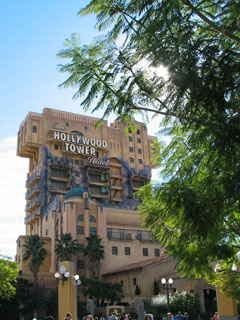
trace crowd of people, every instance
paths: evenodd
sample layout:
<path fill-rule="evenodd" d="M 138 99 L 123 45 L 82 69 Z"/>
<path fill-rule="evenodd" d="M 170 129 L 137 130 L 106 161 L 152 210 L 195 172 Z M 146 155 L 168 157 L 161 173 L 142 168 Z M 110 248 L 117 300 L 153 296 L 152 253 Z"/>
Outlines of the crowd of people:
<path fill-rule="evenodd" d="M 132 315 L 123 313 L 120 318 L 118 317 L 117 313 L 113 312 L 111 315 L 105 318 L 104 316 L 96 317 L 92 317 L 94 316 L 90 315 L 83 317 L 83 320 L 131 320 L 131 316 Z M 181 313 L 183 312 L 179 311 L 177 315 L 173 315 L 170 311 L 162 316 L 162 320 L 190 320 L 189 317 L 188 312 Z M 154 320 L 154 318 L 152 314 L 146 314 L 144 318 L 144 320 Z M 70 313 L 69 312 L 64 320 L 73 320 L 72 318 L 72 314 Z M 215 312 L 214 317 L 210 319 L 212 320 L 219 320 L 218 312 Z M 54 320 L 52 316 L 49 316 L 44 319 L 48 320 Z M 196 320 L 202 320 L 200 316 L 200 314 Z"/>

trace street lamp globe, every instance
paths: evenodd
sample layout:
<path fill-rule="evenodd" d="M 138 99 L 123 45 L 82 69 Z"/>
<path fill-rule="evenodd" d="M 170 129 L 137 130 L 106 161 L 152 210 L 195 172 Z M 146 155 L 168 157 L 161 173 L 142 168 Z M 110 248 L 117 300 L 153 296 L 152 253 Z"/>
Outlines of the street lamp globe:
<path fill-rule="evenodd" d="M 171 286 L 173 283 L 173 279 L 171 278 L 170 277 L 168 281 Z"/>
<path fill-rule="evenodd" d="M 166 284 L 166 280 L 167 279 L 163 278 L 162 277 L 161 282 L 164 286 Z"/>
<path fill-rule="evenodd" d="M 240 250 L 237 254 L 237 258 L 240 263 Z"/>

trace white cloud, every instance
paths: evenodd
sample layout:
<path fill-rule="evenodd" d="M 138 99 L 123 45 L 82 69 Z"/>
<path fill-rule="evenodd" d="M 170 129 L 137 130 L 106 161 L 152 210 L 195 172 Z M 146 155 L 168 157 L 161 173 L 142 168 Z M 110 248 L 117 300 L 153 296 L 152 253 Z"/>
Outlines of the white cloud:
<path fill-rule="evenodd" d="M 16 240 L 20 234 L 25 234 L 25 230 L 24 219 L 25 213 L 24 209 L 25 205 L 25 182 L 28 169 L 28 159 L 21 158 L 16 155 L 17 145 L 17 137 L 11 136 L 0 140 L 0 198 L 1 202 L 0 207 L 0 253 L 14 258 L 16 251 Z"/>

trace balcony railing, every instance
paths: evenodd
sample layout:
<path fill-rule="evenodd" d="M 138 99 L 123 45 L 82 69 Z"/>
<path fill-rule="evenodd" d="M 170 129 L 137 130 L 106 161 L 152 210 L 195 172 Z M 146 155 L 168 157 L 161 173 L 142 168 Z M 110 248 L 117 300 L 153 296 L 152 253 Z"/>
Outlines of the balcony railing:
<path fill-rule="evenodd" d="M 112 231 L 114 232 L 108 232 L 107 235 L 108 239 L 111 240 L 132 240 L 132 236 L 131 233 L 125 233 L 127 234 L 123 233 L 125 234 L 115 231 L 117 232 Z"/>
<path fill-rule="evenodd" d="M 39 197 L 36 197 L 34 198 L 26 204 L 25 210 L 28 212 L 30 212 L 37 208 L 40 204 L 40 200 Z"/>
<path fill-rule="evenodd" d="M 158 241 L 155 237 L 154 235 L 147 233 L 141 233 L 143 234 L 138 234 L 136 235 L 136 239 L 140 241 L 151 242 L 158 242 Z"/>
<path fill-rule="evenodd" d="M 39 185 L 37 184 L 36 183 L 33 187 L 28 190 L 25 194 L 25 199 L 31 200 L 29 199 L 33 198 L 40 190 L 39 189 Z"/>
<path fill-rule="evenodd" d="M 40 216 L 40 210 L 34 210 L 34 211 L 27 215 L 24 219 L 24 223 L 26 224 L 32 221 L 33 223 L 33 220 L 38 219 Z"/>
<path fill-rule="evenodd" d="M 37 181 L 39 181 L 40 177 L 40 173 L 41 172 L 37 171 L 33 173 L 27 180 L 25 184 L 26 187 L 29 187 Z"/>

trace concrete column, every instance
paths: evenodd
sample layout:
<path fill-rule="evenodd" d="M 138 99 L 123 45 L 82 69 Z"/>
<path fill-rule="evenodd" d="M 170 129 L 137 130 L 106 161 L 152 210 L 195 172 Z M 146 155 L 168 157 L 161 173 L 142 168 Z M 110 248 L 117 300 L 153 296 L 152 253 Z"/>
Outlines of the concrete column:
<path fill-rule="evenodd" d="M 61 274 L 58 286 L 58 319 L 61 320 L 65 318 L 67 313 L 71 313 L 72 314 L 72 318 L 73 320 L 77 320 L 77 287 L 76 282 L 73 278 L 74 274 L 74 265 L 72 262 L 66 261 L 60 263 L 60 269 L 62 265 L 64 265 L 69 273 L 69 275 L 68 279 L 63 282 L 62 279 L 61 281 L 62 275 Z"/>
<path fill-rule="evenodd" d="M 227 296 L 223 293 L 217 288 L 216 290 L 217 296 L 218 311 L 219 315 L 219 320 L 238 320 L 238 316 L 237 305 L 236 301 L 232 298 Z"/>

